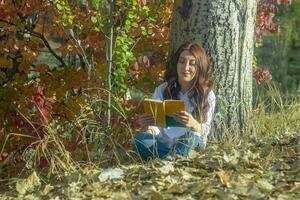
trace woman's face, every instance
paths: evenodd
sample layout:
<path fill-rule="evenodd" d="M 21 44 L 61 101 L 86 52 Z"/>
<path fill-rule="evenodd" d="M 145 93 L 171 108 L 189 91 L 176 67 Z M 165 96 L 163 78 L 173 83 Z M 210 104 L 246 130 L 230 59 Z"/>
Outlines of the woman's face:
<path fill-rule="evenodd" d="M 196 72 L 196 62 L 195 58 L 189 51 L 185 50 L 180 54 L 179 59 L 177 64 L 177 68 L 178 80 L 180 84 L 188 83 L 192 83 L 191 82 L 195 76 Z"/>

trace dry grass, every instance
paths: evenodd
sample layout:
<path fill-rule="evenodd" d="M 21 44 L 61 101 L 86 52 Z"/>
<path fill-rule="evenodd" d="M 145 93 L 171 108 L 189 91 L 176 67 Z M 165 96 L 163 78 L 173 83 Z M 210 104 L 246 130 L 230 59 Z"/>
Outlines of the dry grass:
<path fill-rule="evenodd" d="M 119 99 L 114 95 L 112 99 L 112 112 L 116 115 L 120 116 L 119 124 L 114 124 L 109 128 L 105 127 L 105 120 L 104 118 L 107 107 L 106 97 L 107 91 L 98 88 L 100 95 L 93 95 L 88 91 L 85 92 L 86 100 L 75 119 L 70 122 L 54 121 L 50 124 L 44 127 L 45 132 L 45 136 L 37 140 L 30 145 L 25 153 L 31 150 L 30 162 L 32 162 L 31 166 L 31 170 L 37 170 L 42 159 L 48 163 L 46 170 L 49 178 L 53 175 L 58 178 L 68 173 L 82 173 L 84 169 L 89 168 L 93 169 L 95 166 L 104 168 L 111 166 L 140 162 L 141 160 L 135 152 L 131 144 L 132 135 L 134 134 L 130 124 L 127 119 L 127 112 Z M 248 133 L 246 134 L 252 138 L 259 139 L 269 137 L 284 137 L 296 133 L 300 133 L 300 115 L 300 103 L 295 99 L 283 99 L 281 94 L 274 85 L 268 85 L 258 93 L 254 109 L 249 121 Z M 217 143 L 225 149 L 229 149 L 235 145 L 239 145 L 244 142 L 251 142 L 248 137 L 241 137 L 239 130 L 234 127 L 224 129 L 221 139 L 212 138 L 208 145 Z M 65 141 L 75 144 L 75 151 L 73 152 L 67 147 Z"/>

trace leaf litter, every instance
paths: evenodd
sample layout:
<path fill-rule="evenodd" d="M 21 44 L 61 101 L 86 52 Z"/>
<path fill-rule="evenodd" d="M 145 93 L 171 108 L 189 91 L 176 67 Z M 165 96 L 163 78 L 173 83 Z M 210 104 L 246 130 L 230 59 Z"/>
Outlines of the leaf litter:
<path fill-rule="evenodd" d="M 82 174 L 70 174 L 65 176 L 61 182 L 46 182 L 41 180 L 35 171 L 27 178 L 18 180 L 15 184 L 14 190 L 0 194 L 0 199 L 82 199 L 151 199 L 155 200 L 166 199 L 300 199 L 300 143 L 299 138 L 291 143 L 289 143 L 286 138 L 282 144 L 279 140 L 273 143 L 267 140 L 239 145 L 226 146 L 219 144 L 211 144 L 205 149 L 198 151 L 192 151 L 191 156 L 187 158 L 178 156 L 172 161 L 155 159 L 146 163 L 137 163 L 124 165 L 120 165 L 116 168 L 99 169 L 101 168 L 88 169 Z"/>

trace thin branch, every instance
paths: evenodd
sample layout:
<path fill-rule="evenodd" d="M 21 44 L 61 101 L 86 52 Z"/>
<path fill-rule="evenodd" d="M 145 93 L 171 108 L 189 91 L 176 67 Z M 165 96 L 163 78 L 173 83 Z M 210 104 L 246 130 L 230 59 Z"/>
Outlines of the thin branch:
<path fill-rule="evenodd" d="M 57 54 L 52 48 L 47 40 L 44 35 L 38 32 L 33 31 L 27 28 L 24 29 L 28 32 L 27 33 L 42 40 L 44 44 L 50 52 L 62 65 L 62 66 L 66 66 L 66 65 L 62 58 L 58 55 Z M 0 19 L 0 22 L 3 22 L 10 25 L 15 26 L 17 25 L 13 23 L 3 19 Z"/>
<path fill-rule="evenodd" d="M 65 62 L 63 61 L 62 57 L 59 56 L 52 48 L 47 40 L 44 35 L 38 32 L 28 30 L 29 29 L 25 29 L 28 31 L 29 34 L 42 40 L 44 44 L 50 52 L 62 65 L 62 66 L 66 66 Z"/>
<path fill-rule="evenodd" d="M 0 19 L 0 22 L 3 22 L 10 25 L 15 26 L 17 25 L 13 23 L 3 19 Z"/>

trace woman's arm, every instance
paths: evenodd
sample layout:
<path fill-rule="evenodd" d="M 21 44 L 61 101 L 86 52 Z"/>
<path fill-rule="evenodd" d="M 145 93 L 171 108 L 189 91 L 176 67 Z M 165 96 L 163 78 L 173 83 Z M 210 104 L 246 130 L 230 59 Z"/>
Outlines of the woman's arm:
<path fill-rule="evenodd" d="M 140 131 L 145 132 L 152 132 L 151 129 L 151 127 L 149 126 L 154 125 L 154 120 L 153 116 L 145 114 L 143 114 L 139 116 L 138 122 L 140 126 Z"/>
<path fill-rule="evenodd" d="M 204 133 L 203 129 L 202 124 L 197 121 L 191 114 L 185 111 L 180 111 L 182 112 L 178 112 L 174 113 L 174 119 L 179 122 L 185 125 L 186 127 L 191 128 L 202 135 L 204 135 Z"/>
<path fill-rule="evenodd" d="M 212 90 L 209 94 L 208 98 L 209 108 L 207 115 L 207 120 L 205 123 L 201 123 L 196 120 L 191 114 L 185 111 L 178 112 L 174 114 L 174 118 L 179 122 L 185 125 L 185 126 L 193 129 L 202 135 L 206 135 L 206 137 L 209 133 L 214 112 L 216 99 L 215 95 L 213 91 Z"/>
<path fill-rule="evenodd" d="M 202 124 L 203 131 L 206 136 L 209 134 L 211 127 L 211 121 L 212 121 L 215 110 L 216 98 L 216 97 L 213 91 L 210 91 L 209 95 L 208 96 L 208 101 L 209 107 L 207 115 L 207 121 L 203 123 Z"/>
<path fill-rule="evenodd" d="M 154 134 L 158 134 L 156 133 L 160 130 L 157 130 L 158 128 L 154 126 L 154 119 L 152 115 L 142 114 L 139 117 L 138 122 L 140 126 L 140 131 L 143 132 L 148 132 Z M 168 83 L 164 83 L 155 88 L 155 90 L 152 96 L 152 99 L 163 100 L 163 91 L 167 84 Z"/>

